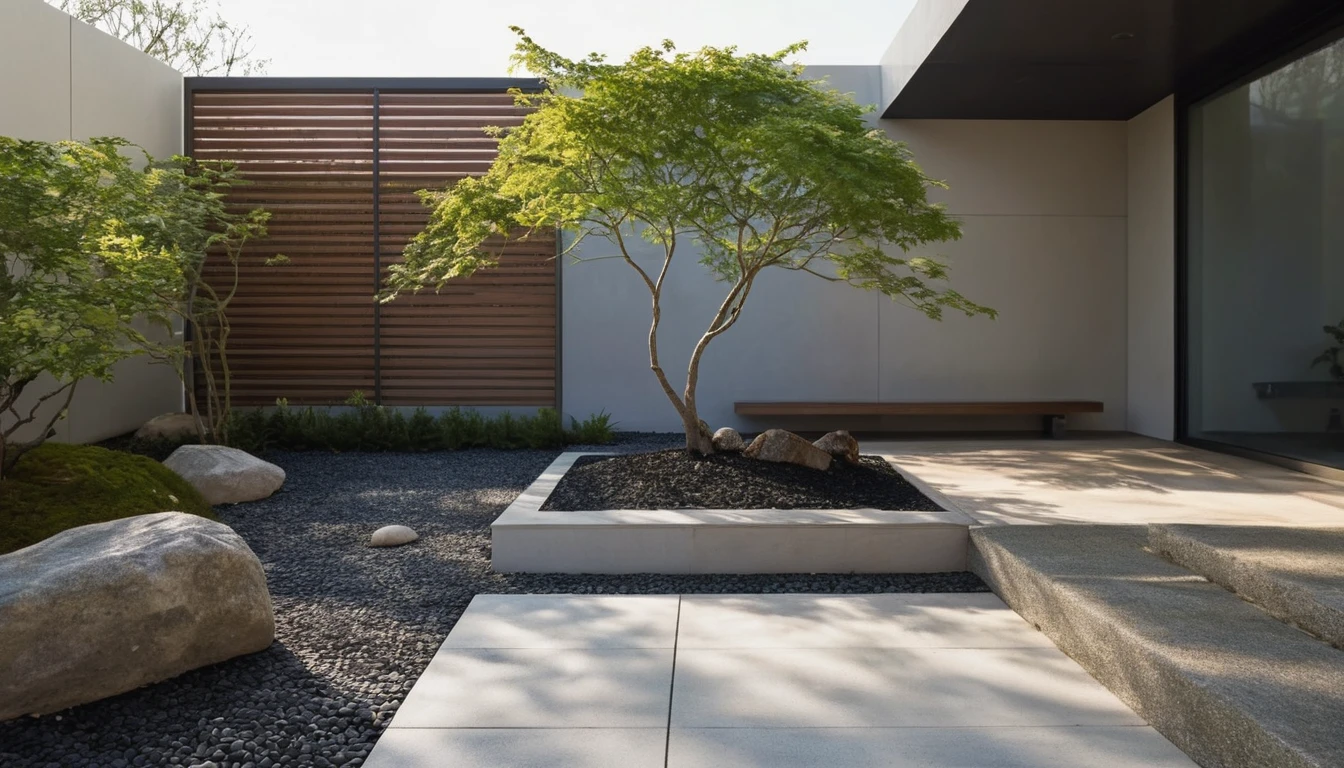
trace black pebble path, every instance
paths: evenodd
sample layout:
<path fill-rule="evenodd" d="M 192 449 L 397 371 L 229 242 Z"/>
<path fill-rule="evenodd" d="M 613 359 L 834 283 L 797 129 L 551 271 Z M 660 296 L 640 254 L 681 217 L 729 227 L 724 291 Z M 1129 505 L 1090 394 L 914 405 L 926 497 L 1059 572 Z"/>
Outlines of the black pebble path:
<path fill-rule="evenodd" d="M 494 574 L 489 568 L 489 523 L 556 458 L 557 452 L 474 450 L 426 454 L 278 454 L 266 457 L 287 470 L 286 488 L 269 500 L 219 509 L 220 518 L 243 536 L 264 564 L 276 612 L 278 640 L 267 650 L 56 715 L 0 722 L 0 767 L 93 766 L 100 768 L 174 765 L 237 768 L 360 766 L 408 691 L 475 593 L 766 593 L 976 592 L 986 588 L 974 575 L 588 576 Z M 372 530 L 393 522 L 414 527 L 422 538 L 410 546 L 372 550 L 364 545 Z M 674 435 L 623 435 L 615 451 L 657 451 L 676 444 Z"/>

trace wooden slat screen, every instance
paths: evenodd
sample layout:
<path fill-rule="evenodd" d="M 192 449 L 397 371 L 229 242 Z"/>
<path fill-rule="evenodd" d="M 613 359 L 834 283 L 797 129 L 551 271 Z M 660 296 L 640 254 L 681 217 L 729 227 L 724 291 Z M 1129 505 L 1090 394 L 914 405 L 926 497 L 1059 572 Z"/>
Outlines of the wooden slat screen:
<path fill-rule="evenodd" d="M 228 347 L 235 405 L 267 405 L 282 397 L 294 403 L 340 403 L 356 388 L 388 405 L 555 405 L 557 296 L 554 235 L 503 245 L 500 267 L 447 285 L 440 293 L 407 294 L 380 308 L 373 301 L 376 272 L 396 262 L 407 241 L 424 226 L 428 213 L 414 193 L 488 170 L 498 144 L 483 128 L 520 125 L 524 114 L 505 93 L 207 92 L 193 93 L 190 152 L 202 159 L 231 160 L 253 184 L 237 191 L 230 203 L 271 210 L 270 237 L 251 246 L 244 258 L 239 291 L 230 308 L 232 335 Z M 280 252 L 290 258 L 286 266 L 264 266 L 265 260 Z M 213 277 L 225 277 L 217 264 Z"/>

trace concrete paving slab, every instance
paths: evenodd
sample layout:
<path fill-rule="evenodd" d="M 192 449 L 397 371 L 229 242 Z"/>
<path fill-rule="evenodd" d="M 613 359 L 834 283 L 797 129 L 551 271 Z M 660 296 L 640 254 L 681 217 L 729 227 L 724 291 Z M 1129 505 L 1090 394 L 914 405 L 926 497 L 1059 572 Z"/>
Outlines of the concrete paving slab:
<path fill-rule="evenodd" d="M 1274 618 L 1210 582 L 1147 551 L 1146 526 L 995 526 L 973 529 L 972 567 L 1005 601 L 1191 757 L 1203 765 L 1311 767 L 1344 766 L 1344 653 Z"/>
<path fill-rule="evenodd" d="M 1071 768 L 1094 766 L 1101 768 L 1194 768 L 1194 763 L 1161 735 L 1147 726 L 1114 727 L 929 728 L 741 729 L 672 729 L 668 749 L 667 768 L 815 768 L 819 766 L 843 766 L 847 768 Z"/>
<path fill-rule="evenodd" d="M 941 498 L 983 524 L 1114 524 L 1183 523 L 1238 525 L 1283 525 L 1299 527 L 1344 527 L 1344 484 L 1259 462 L 1140 436 L 1086 436 L 1064 440 L 1016 439 L 875 440 L 862 442 L 862 451 L 884 455 L 908 475 L 940 493 Z"/>
<path fill-rule="evenodd" d="M 1017 766 L 1102 765 L 1190 766 L 1137 716 L 989 594 L 957 595 L 777 595 L 647 598 L 630 596 L 490 596 L 474 601 L 415 686 L 366 763 L 374 768 L 476 768 L 640 768 L 659 765 L 673 744 L 669 765 L 762 768 L 933 765 Z M 679 601 L 673 648 L 621 646 L 665 643 L 669 600 Z M 716 645 L 779 643 L 827 644 L 819 648 L 763 647 L 713 650 Z M 529 648 L 452 647 L 487 643 L 537 645 Z M 630 633 L 629 640 L 599 637 L 598 627 L 613 634 Z M 870 647 L 895 638 L 903 647 Z M 733 728 L 737 723 L 771 728 Z M 995 646 L 963 648 L 967 642 Z M 669 717 L 670 702 L 680 717 Z"/>
<path fill-rule="evenodd" d="M 1296 528 L 1250 526 L 1153 525 L 1149 527 L 1149 546 L 1166 558 L 1230 590 L 1278 618 L 1311 633 L 1338 648 L 1344 648 L 1344 529 Z"/>
<path fill-rule="evenodd" d="M 381 736 L 374 751 L 363 765 L 367 768 L 663 768 L 665 761 L 666 728 L 632 729 L 489 729 L 391 729 Z"/>
<path fill-rule="evenodd" d="M 417 682 L 391 722 L 390 728 L 632 728 L 666 726 L 673 662 L 672 649 L 463 649 L 441 648 Z"/>
<path fill-rule="evenodd" d="M 476 595 L 444 643 L 443 648 L 543 648 L 556 649 L 673 648 L 676 637 L 679 597 L 674 595 L 628 596 L 555 595 Z"/>
<path fill-rule="evenodd" d="M 974 649 L 930 648 L 873 649 L 855 648 L 818 649 L 678 650 L 672 701 L 672 727 L 894 727 L 1144 725 L 1143 721 L 1055 648 Z"/>
<path fill-rule="evenodd" d="M 914 647 L 973 648 L 1054 647 L 1047 637 L 1034 630 L 992 593 L 968 594 L 787 595 L 687 595 L 682 600 L 678 646 L 682 650 L 710 648 L 891 648 Z"/>

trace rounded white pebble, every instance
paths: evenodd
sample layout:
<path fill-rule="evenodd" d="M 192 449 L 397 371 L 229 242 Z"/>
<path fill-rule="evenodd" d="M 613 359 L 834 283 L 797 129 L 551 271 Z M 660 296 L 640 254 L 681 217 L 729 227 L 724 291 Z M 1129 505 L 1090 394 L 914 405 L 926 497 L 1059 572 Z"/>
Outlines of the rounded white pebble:
<path fill-rule="evenodd" d="M 398 546 L 410 543 L 418 539 L 418 534 L 411 528 L 401 525 L 389 525 L 376 530 L 370 538 L 369 547 L 385 547 Z"/>

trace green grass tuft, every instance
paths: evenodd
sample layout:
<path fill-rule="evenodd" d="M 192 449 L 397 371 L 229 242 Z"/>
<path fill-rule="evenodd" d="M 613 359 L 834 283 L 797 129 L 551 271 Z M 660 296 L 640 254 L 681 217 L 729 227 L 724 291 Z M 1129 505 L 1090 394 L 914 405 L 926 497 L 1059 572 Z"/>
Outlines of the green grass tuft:
<path fill-rule="evenodd" d="M 90 446 L 47 443 L 23 455 L 10 474 L 0 482 L 0 555 L 31 545 L 72 527 L 164 511 L 180 511 L 215 519 L 210 507 L 195 489 L 182 478 L 156 461 L 142 456 Z"/>

